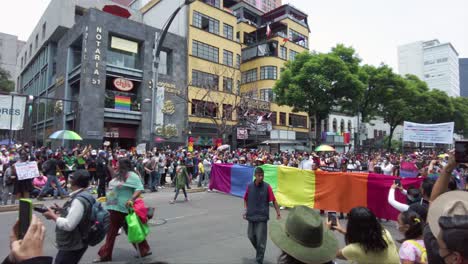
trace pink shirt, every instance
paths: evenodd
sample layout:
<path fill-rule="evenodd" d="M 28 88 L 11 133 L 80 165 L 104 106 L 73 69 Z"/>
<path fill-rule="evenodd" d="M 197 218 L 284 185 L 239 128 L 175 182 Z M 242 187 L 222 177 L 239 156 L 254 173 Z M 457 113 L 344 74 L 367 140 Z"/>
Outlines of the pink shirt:
<path fill-rule="evenodd" d="M 420 263 L 422 253 L 420 249 L 410 242 L 408 241 L 404 241 L 399 250 L 399 254 L 401 261 L 405 260 L 412 261 L 415 263 Z M 420 247 L 425 248 L 424 241 L 422 240 L 412 240 L 417 242 L 420 246 Z"/>
<path fill-rule="evenodd" d="M 33 183 L 34 186 L 37 187 L 41 188 L 45 185 L 47 181 L 47 177 L 45 176 L 41 176 L 43 177 L 38 177 L 34 178 Z"/>

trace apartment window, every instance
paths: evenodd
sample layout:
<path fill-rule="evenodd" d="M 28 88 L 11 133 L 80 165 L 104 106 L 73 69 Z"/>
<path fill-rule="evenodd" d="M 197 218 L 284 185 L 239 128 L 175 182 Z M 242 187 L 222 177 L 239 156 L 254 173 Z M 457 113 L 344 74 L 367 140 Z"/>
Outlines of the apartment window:
<path fill-rule="evenodd" d="M 280 47 L 280 58 L 285 59 L 286 61 L 287 57 L 287 48 L 285 47 Z"/>
<path fill-rule="evenodd" d="M 233 27 L 227 24 L 223 24 L 223 33 L 224 37 L 229 38 L 227 39 L 233 40 Z"/>
<path fill-rule="evenodd" d="M 208 60 L 214 62 L 218 63 L 219 61 L 219 51 L 216 47 L 194 40 L 193 39 L 192 50 L 192 54 L 193 56 Z"/>
<path fill-rule="evenodd" d="M 141 60 L 139 43 L 135 41 L 121 38 L 115 36 L 111 36 L 110 39 L 111 41 L 108 42 L 107 63 L 108 64 L 120 67 L 136 69 L 141 69 L 142 65 L 141 64 Z"/>
<path fill-rule="evenodd" d="M 257 68 L 255 68 L 250 70 L 249 70 L 242 73 L 242 83 L 248 83 L 257 81 Z"/>
<path fill-rule="evenodd" d="M 260 100 L 271 102 L 273 99 L 273 91 L 270 87 L 269 89 L 261 89 L 260 92 Z"/>
<path fill-rule="evenodd" d="M 279 121 L 279 125 L 284 126 L 286 126 L 286 113 L 282 112 L 280 112 Z"/>
<path fill-rule="evenodd" d="M 290 41 L 294 42 L 294 43 L 299 45 L 305 48 L 309 47 L 308 46 L 308 37 L 307 37 L 304 35 L 300 34 L 300 33 L 290 29 L 289 32 L 289 37 Z"/>
<path fill-rule="evenodd" d="M 195 11 L 194 12 L 192 25 L 203 30 L 209 32 L 216 34 L 219 34 L 219 21 L 215 19 Z"/>
<path fill-rule="evenodd" d="M 46 39 L 45 38 L 46 32 L 46 22 L 44 22 L 42 26 L 42 40 Z"/>
<path fill-rule="evenodd" d="M 276 125 L 278 120 L 277 117 L 277 112 L 272 112 L 270 118 L 270 122 L 271 120 L 272 125 Z"/>
<path fill-rule="evenodd" d="M 232 78 L 224 77 L 223 78 L 223 91 L 226 92 L 230 92 L 231 94 L 233 87 L 233 80 Z"/>
<path fill-rule="evenodd" d="M 222 117 L 227 120 L 233 120 L 233 106 L 228 104 L 223 104 L 223 113 Z"/>
<path fill-rule="evenodd" d="M 289 53 L 289 60 L 294 60 L 298 53 L 299 52 L 293 51 L 295 50 L 290 50 Z"/>
<path fill-rule="evenodd" d="M 233 67 L 233 53 L 227 50 L 223 50 L 223 64 L 229 66 Z"/>
<path fill-rule="evenodd" d="M 238 54 L 236 54 L 236 68 L 239 69 L 240 69 L 241 61 L 241 56 Z"/>
<path fill-rule="evenodd" d="M 236 94 L 239 95 L 240 95 L 241 87 L 241 82 L 239 79 L 237 82 L 237 89 Z"/>
<path fill-rule="evenodd" d="M 172 73 L 172 52 L 170 51 L 161 51 L 160 56 L 160 60 L 158 70 L 159 74 L 167 75 L 171 75 Z"/>
<path fill-rule="evenodd" d="M 32 42 L 29 46 L 29 57 L 31 57 L 32 53 Z"/>
<path fill-rule="evenodd" d="M 219 8 L 221 7 L 220 2 L 220 0 L 203 0 L 203 2 L 212 6 Z"/>
<path fill-rule="evenodd" d="M 22 68 L 24 64 L 24 60 L 22 56 L 21 58 L 21 66 Z"/>
<path fill-rule="evenodd" d="M 261 68 L 260 79 L 263 80 L 271 79 L 272 80 L 276 80 L 277 78 L 277 67 L 275 66 L 262 66 Z"/>
<path fill-rule="evenodd" d="M 218 115 L 218 109 L 217 104 L 216 104 L 212 102 L 207 102 L 199 100 L 192 100 L 191 111 L 192 109 L 192 115 L 202 117 L 212 117 L 216 118 Z"/>
<path fill-rule="evenodd" d="M 437 63 L 441 63 L 449 61 L 448 60 L 448 58 L 439 58 L 441 59 L 437 59 Z"/>
<path fill-rule="evenodd" d="M 216 75 L 195 70 L 192 70 L 192 80 L 191 85 L 197 87 L 203 88 L 205 89 L 218 90 L 219 77 Z"/>
<path fill-rule="evenodd" d="M 38 47 L 39 36 L 38 33 L 35 37 L 35 49 L 39 48 Z"/>
<path fill-rule="evenodd" d="M 289 114 L 289 125 L 296 127 L 307 127 L 307 118 L 308 117 L 299 115 L 293 114 Z"/>

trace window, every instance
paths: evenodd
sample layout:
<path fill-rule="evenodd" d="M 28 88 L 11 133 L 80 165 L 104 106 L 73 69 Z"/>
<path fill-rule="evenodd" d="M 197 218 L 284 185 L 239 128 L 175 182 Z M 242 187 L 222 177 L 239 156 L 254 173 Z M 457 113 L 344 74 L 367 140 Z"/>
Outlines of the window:
<path fill-rule="evenodd" d="M 215 7 L 220 8 L 220 0 L 203 0 L 203 2 L 210 5 Z"/>
<path fill-rule="evenodd" d="M 240 69 L 241 61 L 241 56 L 238 54 L 236 54 L 236 68 L 239 69 Z"/>
<path fill-rule="evenodd" d="M 229 66 L 233 67 L 233 53 L 227 50 L 223 50 L 223 64 Z"/>
<path fill-rule="evenodd" d="M 282 112 L 280 112 L 279 123 L 279 125 L 286 126 L 286 113 Z"/>
<path fill-rule="evenodd" d="M 38 43 L 39 35 L 37 34 L 35 38 L 35 49 L 39 48 L 38 47 Z"/>
<path fill-rule="evenodd" d="M 278 120 L 277 119 L 277 112 L 272 112 L 270 118 L 270 122 L 271 120 L 272 125 L 276 125 Z"/>
<path fill-rule="evenodd" d="M 309 47 L 308 46 L 308 38 L 304 35 L 300 34 L 300 33 L 295 31 L 291 29 L 289 31 L 289 37 L 290 41 L 294 42 L 294 43 L 299 45 L 305 48 Z"/>
<path fill-rule="evenodd" d="M 192 70 L 192 80 L 191 85 L 197 87 L 214 90 L 218 90 L 219 77 L 216 75 L 195 70 Z"/>
<path fill-rule="evenodd" d="M 242 73 L 242 83 L 248 83 L 257 81 L 257 68 L 253 69 L 246 71 Z"/>
<path fill-rule="evenodd" d="M 291 50 L 289 52 L 289 60 L 294 60 L 296 56 L 298 53 L 298 52 Z"/>
<path fill-rule="evenodd" d="M 45 38 L 46 32 L 46 22 L 44 22 L 42 26 L 42 40 L 46 39 Z"/>
<path fill-rule="evenodd" d="M 440 58 L 442 59 L 437 59 L 437 63 L 441 63 L 449 61 L 448 60 L 448 58 Z"/>
<path fill-rule="evenodd" d="M 425 60 L 424 65 L 430 65 L 435 64 L 435 61 L 433 60 L 428 60 L 430 61 L 426 61 Z"/>
<path fill-rule="evenodd" d="M 307 127 L 307 118 L 308 117 L 299 115 L 293 114 L 289 114 L 289 125 L 296 127 Z"/>
<path fill-rule="evenodd" d="M 24 60 L 22 56 L 21 58 L 21 66 L 22 68 L 24 64 Z"/>
<path fill-rule="evenodd" d="M 224 104 L 223 105 L 223 113 L 222 118 L 223 118 L 227 120 L 233 120 L 233 107 L 232 105 Z"/>
<path fill-rule="evenodd" d="M 192 54 L 193 56 L 208 60 L 214 62 L 218 63 L 219 61 L 219 51 L 216 47 L 194 40 L 193 39 L 192 50 Z"/>
<path fill-rule="evenodd" d="M 271 89 L 261 89 L 260 92 L 260 100 L 271 102 L 273 99 L 273 90 Z"/>
<path fill-rule="evenodd" d="M 277 78 L 277 67 L 275 66 L 262 66 L 261 68 L 260 79 L 263 80 L 271 79 L 272 80 L 276 80 Z"/>
<path fill-rule="evenodd" d="M 237 89 L 236 94 L 239 95 L 240 95 L 241 87 L 241 82 L 239 79 L 237 82 Z"/>
<path fill-rule="evenodd" d="M 215 119 L 218 115 L 218 109 L 217 104 L 216 104 L 212 102 L 207 102 L 199 100 L 192 100 L 191 111 L 192 109 L 192 115 L 202 117 L 215 117 Z"/>
<path fill-rule="evenodd" d="M 287 58 L 287 48 L 285 47 L 280 47 L 280 53 L 279 57 L 286 60 Z"/>
<path fill-rule="evenodd" d="M 31 57 L 32 53 L 32 44 L 30 44 L 29 47 L 29 57 Z"/>
<path fill-rule="evenodd" d="M 172 73 L 172 52 L 170 51 L 161 51 L 160 56 L 160 60 L 158 70 L 159 74 L 167 75 L 171 75 Z"/>
<path fill-rule="evenodd" d="M 193 26 L 194 26 L 203 30 L 212 33 L 220 35 L 219 34 L 219 21 L 215 19 L 202 14 L 198 12 L 194 11 L 193 18 Z"/>
<path fill-rule="evenodd" d="M 233 40 L 233 27 L 227 24 L 223 24 L 223 33 L 224 37 L 229 38 L 227 39 Z"/>
<path fill-rule="evenodd" d="M 233 87 L 233 80 L 232 78 L 224 77 L 223 78 L 223 91 L 228 92 L 230 92 L 231 94 Z"/>
<path fill-rule="evenodd" d="M 112 65 L 119 67 L 135 69 L 141 69 L 141 60 L 139 54 L 139 43 L 134 41 L 121 38 L 113 36 L 111 36 L 111 41 L 108 42 L 107 64 Z"/>

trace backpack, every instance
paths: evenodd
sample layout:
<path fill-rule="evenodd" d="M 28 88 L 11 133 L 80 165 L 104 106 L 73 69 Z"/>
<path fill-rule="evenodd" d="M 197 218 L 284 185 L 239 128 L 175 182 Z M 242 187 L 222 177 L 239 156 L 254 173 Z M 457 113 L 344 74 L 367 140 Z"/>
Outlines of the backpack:
<path fill-rule="evenodd" d="M 422 263 L 428 263 L 427 251 L 425 247 L 421 246 L 417 241 L 413 240 L 407 240 L 409 243 L 413 245 L 421 251 L 421 256 L 419 262 Z"/>
<path fill-rule="evenodd" d="M 80 230 L 83 234 L 83 239 L 87 244 L 91 246 L 95 246 L 103 241 L 109 229 L 110 225 L 110 216 L 109 212 L 105 209 L 101 203 L 93 199 L 89 199 L 87 196 L 81 195 L 77 195 L 77 198 L 81 201 L 86 201 L 91 208 L 88 219 L 84 228 L 85 230 Z"/>

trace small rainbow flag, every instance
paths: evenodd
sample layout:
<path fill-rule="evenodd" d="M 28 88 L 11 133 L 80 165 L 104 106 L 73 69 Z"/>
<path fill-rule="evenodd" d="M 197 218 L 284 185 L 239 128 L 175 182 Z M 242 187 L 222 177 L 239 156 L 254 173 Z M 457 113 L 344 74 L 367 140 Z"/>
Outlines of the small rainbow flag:
<path fill-rule="evenodd" d="M 131 102 L 131 98 L 130 97 L 122 96 L 115 96 L 115 109 L 130 111 Z"/>

